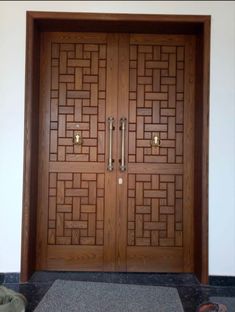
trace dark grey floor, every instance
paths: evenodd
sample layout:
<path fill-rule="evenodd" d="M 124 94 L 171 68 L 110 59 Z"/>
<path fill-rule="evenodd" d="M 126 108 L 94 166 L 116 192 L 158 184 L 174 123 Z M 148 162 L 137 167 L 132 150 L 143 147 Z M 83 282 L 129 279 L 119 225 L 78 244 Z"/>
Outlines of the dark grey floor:
<path fill-rule="evenodd" d="M 27 284 L 21 284 L 17 283 L 16 280 L 9 278 L 4 281 L 5 286 L 20 292 L 25 295 L 29 302 L 27 312 L 32 312 L 39 302 L 55 280 L 58 279 L 101 282 L 106 282 L 141 285 L 148 285 L 169 286 L 177 288 L 184 308 L 185 312 L 195 312 L 197 307 L 200 303 L 205 302 L 211 297 L 235 297 L 235 289 L 234 280 L 227 286 L 225 280 L 213 279 L 210 280 L 210 285 L 201 285 L 193 274 L 180 274 L 136 273 L 110 273 L 76 272 L 71 273 L 65 272 L 36 272 Z"/>

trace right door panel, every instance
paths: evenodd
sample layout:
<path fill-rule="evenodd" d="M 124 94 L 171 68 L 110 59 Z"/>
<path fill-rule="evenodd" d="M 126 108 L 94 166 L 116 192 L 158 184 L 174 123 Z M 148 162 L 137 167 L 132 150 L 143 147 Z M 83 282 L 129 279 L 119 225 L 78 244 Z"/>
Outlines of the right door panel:
<path fill-rule="evenodd" d="M 126 271 L 153 271 L 188 272 L 193 271 L 193 209 L 194 141 L 194 80 L 195 52 L 194 37 L 190 36 L 140 35 L 134 34 L 129 36 L 129 40 L 120 40 L 122 52 L 129 50 L 129 58 L 124 60 L 129 69 L 127 87 L 119 91 L 128 102 L 128 107 L 120 104 L 118 110 L 119 117 L 126 117 L 128 126 L 126 141 L 127 172 L 122 175 L 125 181 L 124 185 L 126 197 L 119 198 L 118 210 L 123 209 L 127 213 L 119 212 L 120 226 L 126 229 L 126 241 L 119 239 L 119 250 L 123 250 L 122 244 L 126 243 L 126 253 L 121 253 L 126 259 Z M 126 73 L 124 69 L 119 76 L 119 81 L 124 81 Z M 119 51 L 119 63 L 121 58 Z"/>

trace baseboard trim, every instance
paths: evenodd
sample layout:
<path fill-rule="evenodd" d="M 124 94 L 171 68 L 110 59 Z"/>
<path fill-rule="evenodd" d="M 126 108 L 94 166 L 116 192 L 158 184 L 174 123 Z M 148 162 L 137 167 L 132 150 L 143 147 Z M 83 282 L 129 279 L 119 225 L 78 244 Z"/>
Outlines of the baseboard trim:
<path fill-rule="evenodd" d="M 214 275 L 210 275 L 209 278 L 209 285 L 212 286 L 220 286 L 224 287 L 229 286 L 234 286 L 235 288 L 235 276 L 224 276 Z M 16 284 L 20 283 L 20 273 L 12 272 L 8 273 L 0 273 L 0 285 L 3 284 Z M 57 274 L 59 273 L 57 272 L 56 272 Z"/>
<path fill-rule="evenodd" d="M 214 286 L 235 286 L 235 276 L 223 276 L 211 275 L 213 276 L 209 276 L 209 285 Z"/>
<path fill-rule="evenodd" d="M 20 273 L 11 272 L 9 273 L 0 273 L 0 284 L 19 284 L 20 278 Z"/>

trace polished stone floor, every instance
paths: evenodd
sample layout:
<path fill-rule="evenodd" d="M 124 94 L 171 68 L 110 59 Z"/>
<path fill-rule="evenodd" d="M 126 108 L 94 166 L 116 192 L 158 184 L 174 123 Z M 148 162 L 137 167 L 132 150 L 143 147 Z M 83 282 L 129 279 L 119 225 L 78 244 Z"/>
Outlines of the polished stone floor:
<path fill-rule="evenodd" d="M 21 293 L 25 295 L 28 301 L 28 305 L 27 312 L 33 311 L 39 302 L 55 280 L 60 279 L 86 281 L 129 284 L 142 285 L 153 285 L 174 287 L 178 290 L 185 312 L 195 312 L 198 305 L 203 302 L 207 301 L 209 297 L 214 296 L 235 297 L 235 289 L 234 278 L 229 279 L 217 278 L 210 278 L 210 285 L 201 285 L 193 274 L 175 274 L 139 273 L 109 273 L 75 272 L 71 273 L 65 272 L 36 272 L 32 277 L 28 283 L 22 284 L 17 283 L 17 279 L 9 275 L 3 282 L 5 286 Z"/>

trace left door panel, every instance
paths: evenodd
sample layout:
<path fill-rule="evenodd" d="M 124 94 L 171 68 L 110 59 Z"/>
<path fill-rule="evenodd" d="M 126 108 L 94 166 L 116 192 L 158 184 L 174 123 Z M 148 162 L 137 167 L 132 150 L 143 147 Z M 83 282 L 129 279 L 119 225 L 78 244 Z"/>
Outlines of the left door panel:
<path fill-rule="evenodd" d="M 109 137 L 107 119 L 112 116 L 117 121 L 117 107 L 118 39 L 115 34 L 110 35 L 103 33 L 44 33 L 41 37 L 40 66 L 40 115 L 39 138 L 39 169 L 37 220 L 37 258 L 36 269 L 41 270 L 115 270 L 115 247 L 116 179 L 116 168 L 114 163 L 114 171 L 107 171 L 109 144 Z M 114 130 L 113 141 L 113 153 L 116 153 L 117 138 Z"/>

